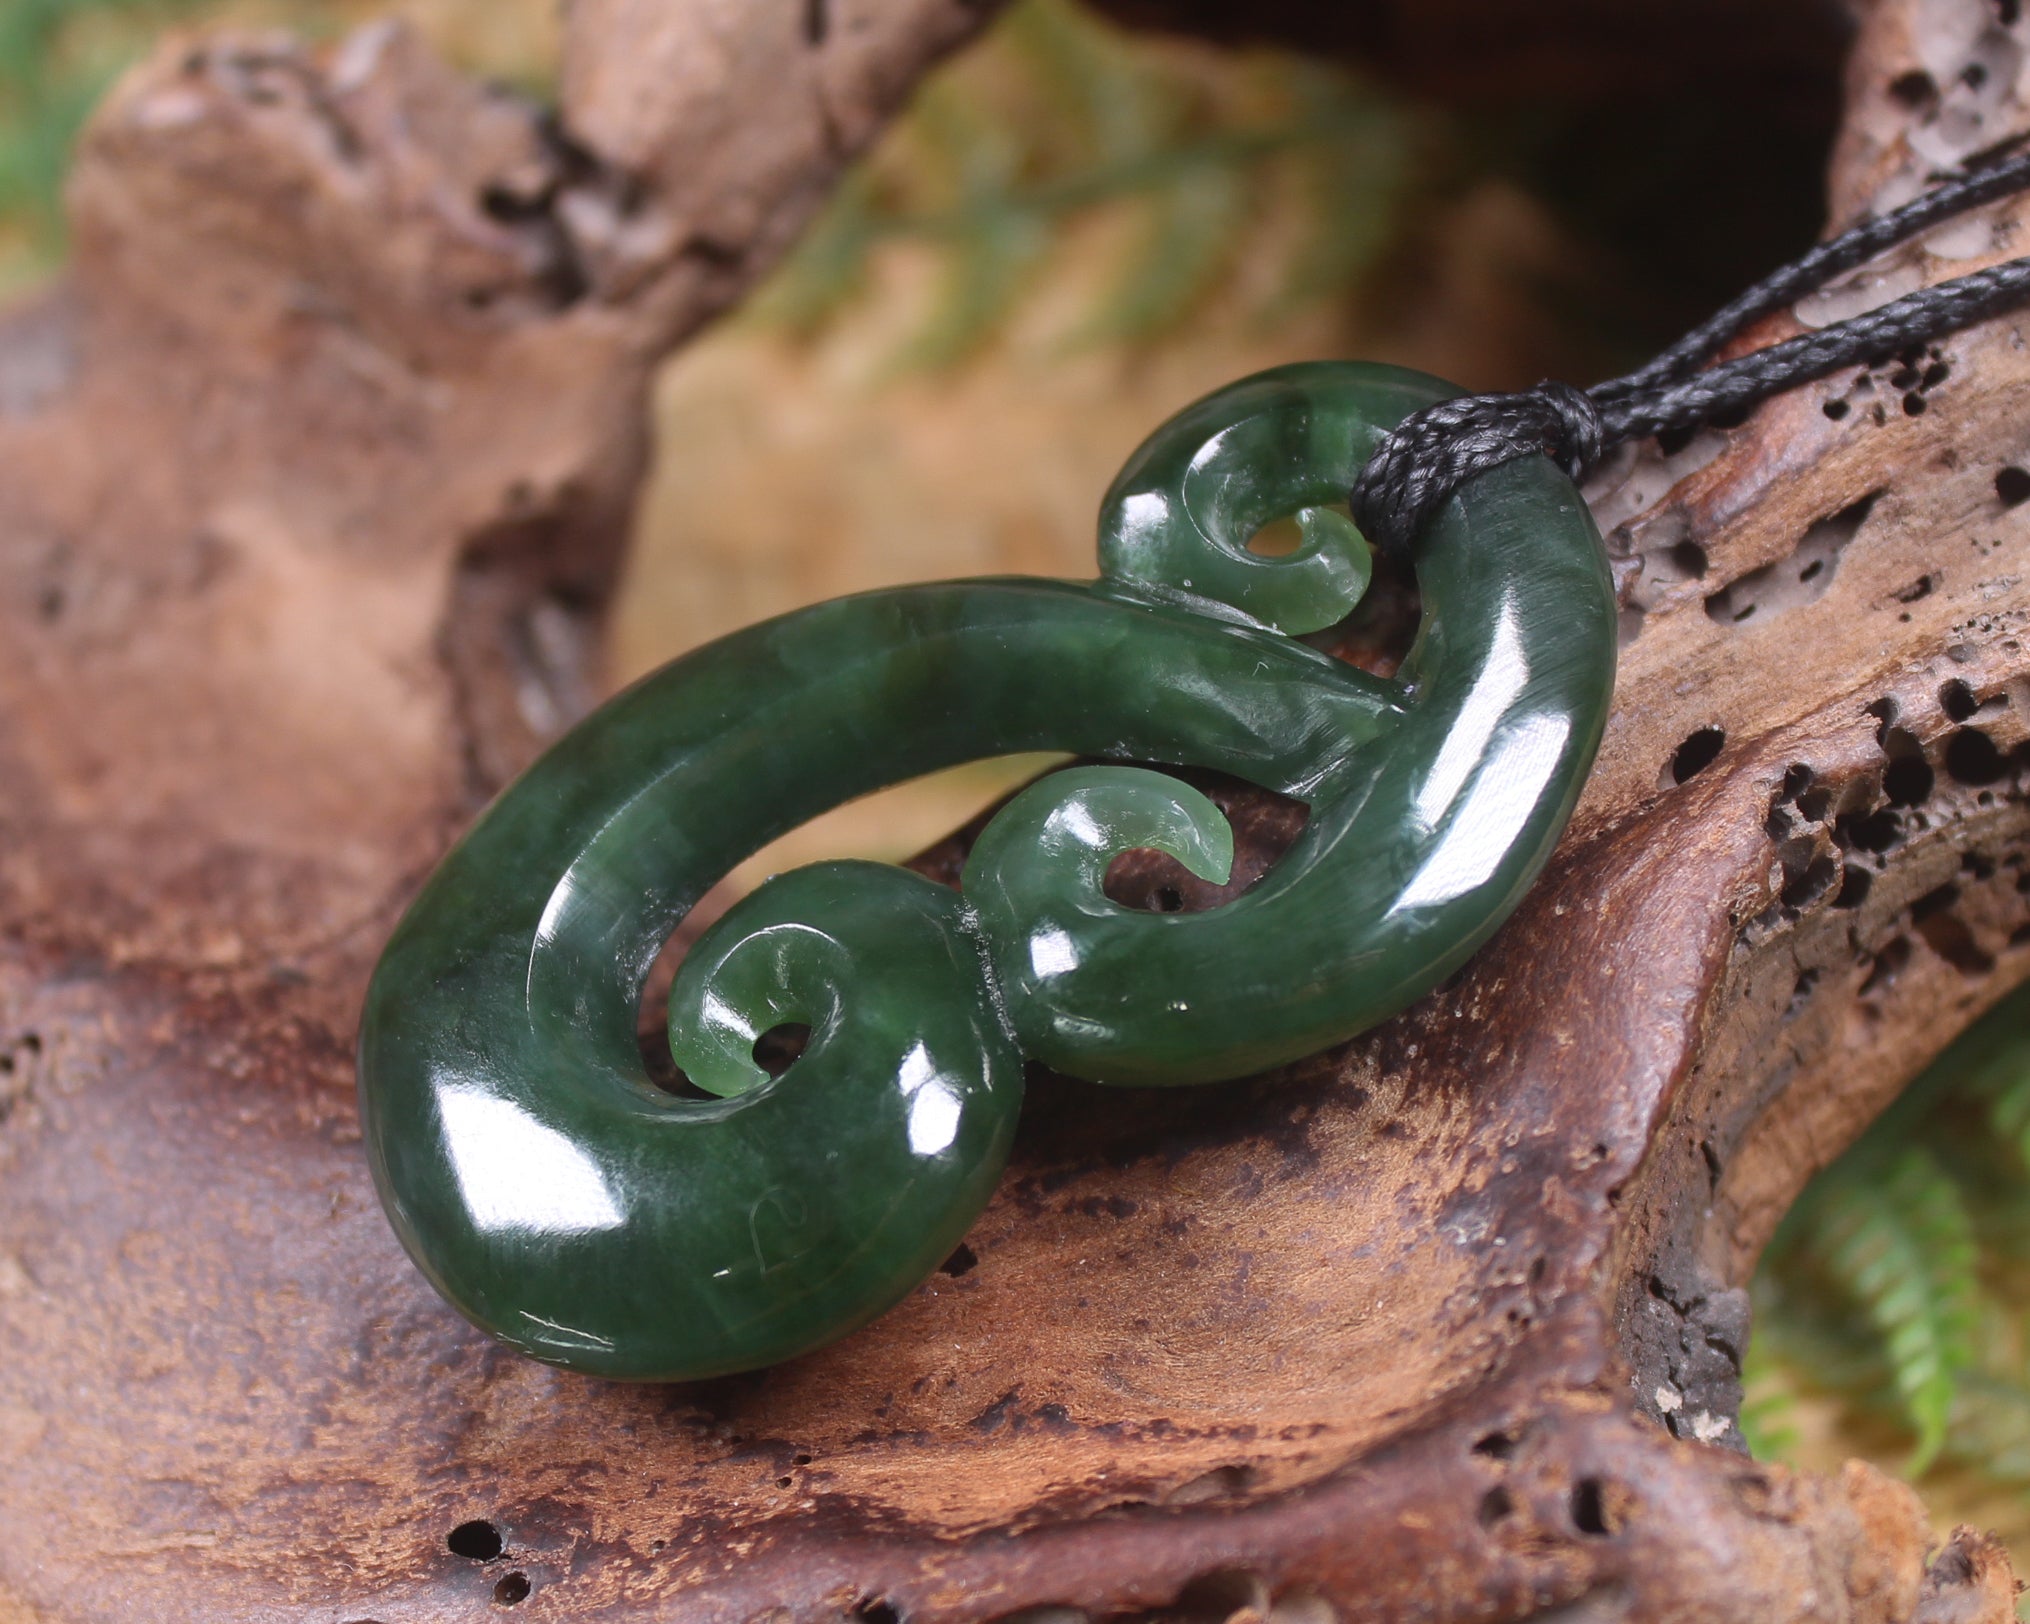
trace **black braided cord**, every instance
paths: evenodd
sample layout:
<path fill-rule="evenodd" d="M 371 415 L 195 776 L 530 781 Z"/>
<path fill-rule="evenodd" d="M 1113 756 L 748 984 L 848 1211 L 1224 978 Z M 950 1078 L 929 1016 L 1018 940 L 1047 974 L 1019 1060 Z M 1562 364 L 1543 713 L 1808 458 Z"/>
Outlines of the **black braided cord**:
<path fill-rule="evenodd" d="M 1620 444 L 1722 418 L 1848 367 L 1876 363 L 2030 303 L 2030 258 L 2015 259 L 1905 295 L 1864 313 L 1719 364 L 1705 365 L 1711 354 L 1751 322 L 1785 307 L 1885 250 L 1972 208 L 2030 187 L 2030 152 L 1959 174 L 1904 206 L 1831 238 L 1757 284 L 1643 367 L 1585 390 L 1551 380 L 1521 392 L 1460 396 L 1414 413 L 1383 439 L 1352 486 L 1349 511 L 1364 535 L 1383 552 L 1404 558 L 1436 510 L 1474 476 L 1527 455 L 1543 453 L 1574 479 L 1581 479 Z"/>

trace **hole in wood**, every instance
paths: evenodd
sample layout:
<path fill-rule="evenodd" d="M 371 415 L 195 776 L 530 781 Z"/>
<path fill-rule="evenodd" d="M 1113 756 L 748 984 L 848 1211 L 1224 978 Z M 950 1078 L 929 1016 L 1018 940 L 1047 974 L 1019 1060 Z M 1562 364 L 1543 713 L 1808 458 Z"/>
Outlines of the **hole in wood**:
<path fill-rule="evenodd" d="M 1938 955 L 1963 975 L 1971 979 L 1985 978 L 1995 969 L 1994 957 L 1979 946 L 1966 923 L 1955 914 L 1939 914 L 1917 926 L 1918 933 Z"/>
<path fill-rule="evenodd" d="M 1902 837 L 1902 824 L 1893 812 L 1883 809 L 1865 814 L 1842 814 L 1835 822 L 1834 834 L 1835 842 L 1845 849 L 1879 854 L 1892 848 Z"/>
<path fill-rule="evenodd" d="M 1915 901 L 1911 906 L 1912 921 L 1922 922 L 1952 907 L 1959 899 L 1960 894 L 1956 885 L 1948 883 L 1937 887 Z"/>
<path fill-rule="evenodd" d="M 1814 601 L 1831 585 L 1841 553 L 1862 527 L 1880 494 L 1874 491 L 1842 510 L 1808 526 L 1792 556 L 1750 572 L 1708 596 L 1703 607 L 1709 618 L 1722 625 L 1741 625 L 1756 617 L 1765 618 Z"/>
<path fill-rule="evenodd" d="M 1725 744 L 1725 731 L 1717 726 L 1708 726 L 1696 730 L 1682 741 L 1674 754 L 1669 771 L 1673 783 L 1682 785 L 1713 762 Z"/>
<path fill-rule="evenodd" d="M 1176 1606 L 1187 1617 L 1226 1620 L 1236 1614 L 1251 1611 L 1256 1617 L 1268 1611 L 1269 1595 L 1266 1581 L 1257 1573 L 1242 1568 L 1209 1572 L 1199 1576 L 1186 1585 L 1177 1597 Z"/>
<path fill-rule="evenodd" d="M 1883 782 L 1884 792 L 1892 806 L 1917 807 L 1929 798 L 1935 786 L 1935 774 L 1922 756 L 1904 756 L 1893 759 L 1885 770 Z"/>
<path fill-rule="evenodd" d="M 1253 1482 L 1254 1468 L 1238 1464 L 1218 1467 L 1189 1480 L 1163 1497 L 1164 1504 L 1179 1505 L 1192 1504 L 1239 1495 Z"/>
<path fill-rule="evenodd" d="M 1889 984 L 1907 964 L 1913 950 L 1909 939 L 1899 935 L 1886 943 L 1870 960 L 1870 968 L 1859 989 L 1860 995 L 1864 997 Z"/>
<path fill-rule="evenodd" d="M 1614 1514 L 1602 1481 L 1596 1478 L 1584 1478 L 1574 1485 L 1571 1497 L 1571 1515 L 1574 1526 L 1583 1534 L 1595 1537 L 1605 1537 L 1617 1532 L 1619 1520 Z"/>
<path fill-rule="evenodd" d="M 1920 68 L 1913 68 L 1892 79 L 1887 86 L 1888 94 L 1901 105 L 1913 111 L 1921 110 L 1938 99 L 1939 92 L 1936 82 L 1928 72 Z"/>
<path fill-rule="evenodd" d="M 490 1561 L 500 1556 L 504 1548 L 503 1536 L 495 1524 L 483 1519 L 474 1519 L 460 1524 L 452 1530 L 447 1538 L 447 1545 L 453 1554 L 474 1561 Z"/>
<path fill-rule="evenodd" d="M 1886 87 L 1890 97 L 1904 108 L 1912 112 L 1922 112 L 1934 106 L 1939 96 L 1937 84 L 1930 74 L 1922 69 L 1912 69 L 1892 79 Z"/>
<path fill-rule="evenodd" d="M 1709 561 L 1704 549 L 1694 542 L 1687 540 L 1678 543 L 1669 549 L 1668 556 L 1675 567 L 1687 578 L 1701 577 L 1707 572 Z"/>
<path fill-rule="evenodd" d="M 1970 786 L 1981 786 L 1995 782 L 2008 774 L 2007 762 L 1989 735 L 1979 729 L 1963 728 L 1951 735 L 1947 744 L 1944 761 L 1948 775 L 1959 783 Z"/>
<path fill-rule="evenodd" d="M 1829 856 L 1820 856 L 1811 860 L 1798 876 L 1786 884 L 1781 893 L 1781 901 L 1787 907 L 1795 909 L 1804 907 L 1831 889 L 1839 873 L 1838 865 Z"/>

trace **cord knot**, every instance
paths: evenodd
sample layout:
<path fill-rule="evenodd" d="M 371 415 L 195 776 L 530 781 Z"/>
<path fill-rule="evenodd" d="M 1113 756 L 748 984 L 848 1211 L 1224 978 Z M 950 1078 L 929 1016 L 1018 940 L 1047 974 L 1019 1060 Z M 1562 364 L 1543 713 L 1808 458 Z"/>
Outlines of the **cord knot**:
<path fill-rule="evenodd" d="M 1575 480 L 1597 465 L 1608 443 L 1608 431 L 1600 407 L 1586 391 L 1552 379 L 1516 393 L 1461 396 L 1412 413 L 1384 438 L 1357 478 L 1349 494 L 1351 517 L 1371 543 L 1386 554 L 1407 559 L 1414 540 L 1444 502 L 1472 477 L 1531 454 L 1544 454 Z"/>

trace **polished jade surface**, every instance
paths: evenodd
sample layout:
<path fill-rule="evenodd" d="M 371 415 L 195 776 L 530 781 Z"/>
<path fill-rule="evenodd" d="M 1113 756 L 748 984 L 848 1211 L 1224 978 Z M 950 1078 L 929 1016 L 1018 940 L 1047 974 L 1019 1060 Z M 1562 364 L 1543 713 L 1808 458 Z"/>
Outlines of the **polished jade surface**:
<path fill-rule="evenodd" d="M 1574 487 L 1544 458 L 1483 473 L 1452 499 L 1419 544 L 1420 630 L 1396 678 L 1372 677 L 1296 640 L 1343 619 L 1368 585 L 1369 551 L 1336 504 L 1387 427 L 1453 390 L 1423 375 L 1362 363 L 1310 363 L 1248 378 L 1184 410 L 1138 449 L 1102 503 L 1099 581 L 975 580 L 876 592 L 804 609 L 720 639 L 636 683 L 566 736 L 500 797 L 432 876 L 387 945 L 363 1012 L 359 1071 L 366 1141 L 382 1199 L 408 1251 L 450 1303 L 525 1354 L 601 1377 L 684 1380 L 762 1366 L 830 1342 L 895 1304 L 947 1255 L 985 1204 L 1007 1156 L 1027 1059 L 1103 1084 L 1189 1084 L 1231 1078 L 1318 1051 L 1399 1010 L 1454 971 L 1515 907 L 1567 821 L 1603 727 L 1614 671 L 1615 606 L 1599 538 Z M 1308 821 L 1292 849 L 1246 893 L 1208 912 L 1157 914 L 1110 902 L 1100 882 L 1121 850 L 1154 847 L 1214 881 L 1229 873 L 1232 831 L 1205 796 L 1145 765 L 1070 766 L 1017 794 L 980 835 L 956 892 L 885 864 L 832 861 L 776 876 L 720 919 L 688 952 L 668 1001 L 668 1043 L 695 1096 L 655 1087 L 636 1037 L 644 979 L 659 950 L 706 888 L 771 839 L 848 798 L 967 759 L 1034 750 L 1219 769 L 1307 802 Z M 784 1023 L 809 1027 L 807 1048 L 777 1077 L 756 1062 L 756 1039 Z M 1248 550 L 1261 525 L 1295 514 L 1303 543 L 1281 559 Z"/>

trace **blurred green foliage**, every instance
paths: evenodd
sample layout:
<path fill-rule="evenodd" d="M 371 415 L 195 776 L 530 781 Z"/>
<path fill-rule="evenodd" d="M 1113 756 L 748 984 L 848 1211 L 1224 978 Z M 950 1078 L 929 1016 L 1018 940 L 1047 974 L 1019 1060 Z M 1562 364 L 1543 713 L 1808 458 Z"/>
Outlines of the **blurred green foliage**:
<path fill-rule="evenodd" d="M 85 117 L 113 76 L 145 48 L 159 27 L 197 6 L 201 0 L 0 0 L 0 217 L 16 234 L 17 272 L 48 266 L 61 252 L 62 233 L 58 195 L 71 144 Z"/>
<path fill-rule="evenodd" d="M 1065 340 L 1076 347 L 1153 342 L 1242 283 L 1263 322 L 1354 288 L 1395 240 L 1430 132 L 1426 121 L 1347 73 L 1285 55 L 1261 52 L 1241 73 L 1205 71 L 1202 56 L 1154 48 L 1090 17 L 1065 0 L 1024 0 L 1002 21 L 995 41 L 931 80 L 896 131 L 851 174 L 791 260 L 752 303 L 759 318 L 808 337 L 851 311 L 879 251 L 899 241 L 929 245 L 938 258 L 937 282 L 896 362 L 933 370 L 963 362 L 1005 331 L 1079 230 L 1111 225 L 1119 239 L 1114 276 L 1088 295 Z M 63 248 L 59 189 L 70 146 L 94 100 L 164 25 L 190 12 L 220 13 L 221 0 L 0 0 L 0 227 L 12 236 L 16 274 L 51 267 Z M 302 0 L 278 9 L 291 25 L 315 27 L 346 8 Z M 541 83 L 541 65 L 530 64 L 517 82 Z"/>
<path fill-rule="evenodd" d="M 1812 1182 L 1779 1229 L 1755 1282 L 1756 1324 L 1742 1425 L 1756 1454 L 1783 1457 L 1796 1445 L 1793 1405 L 1806 1394 L 1833 1403 L 1856 1432 L 1892 1432 L 1909 1442 L 1905 1471 L 1915 1477 L 1942 1463 L 1999 1486 L 2030 1493 L 2030 1110 L 2030 990 L 2017 992 L 1944 1053 L 1837 1162 Z"/>
<path fill-rule="evenodd" d="M 1140 345 L 1161 339 L 1225 294 L 1241 297 L 1264 324 L 1311 300 L 1350 295 L 1400 235 L 1431 133 L 1428 120 L 1345 72 L 1276 52 L 1255 56 L 1240 75 L 1196 72 L 1193 61 L 1122 34 L 1062 0 L 1025 0 L 1004 19 L 997 44 L 930 81 L 894 135 L 848 181 L 796 253 L 752 304 L 756 317 L 808 336 L 847 313 L 868 285 L 874 255 L 896 241 L 928 245 L 939 261 L 935 283 L 897 363 L 937 369 L 962 362 L 1008 329 L 1075 234 L 1096 225 L 1116 228 L 1113 272 L 1097 290 L 1088 289 L 1063 341 L 1074 348 Z"/>

